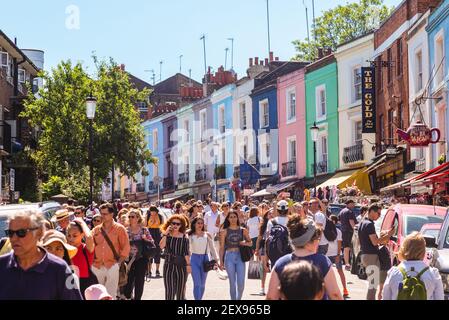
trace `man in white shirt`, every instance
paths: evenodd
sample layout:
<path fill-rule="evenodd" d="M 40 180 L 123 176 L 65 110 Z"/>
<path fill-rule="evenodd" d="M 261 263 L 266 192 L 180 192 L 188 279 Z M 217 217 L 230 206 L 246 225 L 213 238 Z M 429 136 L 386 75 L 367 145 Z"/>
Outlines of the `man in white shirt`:
<path fill-rule="evenodd" d="M 97 208 L 96 207 L 97 204 L 94 202 L 92 202 L 91 207 L 90 205 L 86 211 L 86 216 L 90 218 L 91 218 L 95 215 L 100 213 L 99 209 Z"/>
<path fill-rule="evenodd" d="M 326 219 L 327 221 L 326 215 L 321 212 L 320 209 L 321 204 L 319 199 L 317 198 L 312 198 L 310 202 L 310 212 L 313 214 L 316 225 L 322 228 L 323 232 L 326 226 Z M 326 238 L 323 233 L 321 237 L 317 253 L 318 253 L 325 255 L 327 254 L 329 242 Z"/>
<path fill-rule="evenodd" d="M 277 211 L 279 215 L 268 222 L 267 227 L 266 233 L 269 235 L 271 230 L 273 226 L 273 222 L 271 221 L 275 220 L 275 223 L 282 225 L 286 227 L 287 226 L 288 218 L 288 202 L 284 200 L 282 200 L 277 203 Z"/>
<path fill-rule="evenodd" d="M 210 206 L 211 210 L 205 213 L 204 218 L 205 230 L 209 233 L 215 238 L 219 230 L 219 229 L 216 225 L 217 218 L 219 214 L 218 207 L 218 203 L 214 202 L 212 202 Z"/>

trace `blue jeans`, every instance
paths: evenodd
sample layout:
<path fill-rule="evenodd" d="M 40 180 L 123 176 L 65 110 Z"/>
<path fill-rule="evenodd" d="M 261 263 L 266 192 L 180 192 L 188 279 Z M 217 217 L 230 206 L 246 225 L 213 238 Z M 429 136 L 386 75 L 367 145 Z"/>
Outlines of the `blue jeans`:
<path fill-rule="evenodd" d="M 195 300 L 202 300 L 205 290 L 205 285 L 207 277 L 207 272 L 204 272 L 203 262 L 209 261 L 208 255 L 204 254 L 192 254 L 190 262 L 191 263 L 192 275 L 194 286 L 193 292 Z"/>
<path fill-rule="evenodd" d="M 227 272 L 230 284 L 230 292 L 231 300 L 241 300 L 242 298 L 245 282 L 246 267 L 245 263 L 241 259 L 240 252 L 226 251 L 224 260 L 224 264 Z"/>

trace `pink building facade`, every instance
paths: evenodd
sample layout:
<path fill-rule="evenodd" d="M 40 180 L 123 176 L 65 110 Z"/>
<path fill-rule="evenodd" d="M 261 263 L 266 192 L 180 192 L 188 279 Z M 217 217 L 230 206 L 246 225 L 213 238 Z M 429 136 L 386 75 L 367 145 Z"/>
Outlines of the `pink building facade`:
<path fill-rule="evenodd" d="M 281 182 L 291 182 L 304 178 L 306 174 L 306 123 L 305 100 L 305 69 L 303 68 L 278 78 L 277 88 L 279 135 L 279 171 Z"/>

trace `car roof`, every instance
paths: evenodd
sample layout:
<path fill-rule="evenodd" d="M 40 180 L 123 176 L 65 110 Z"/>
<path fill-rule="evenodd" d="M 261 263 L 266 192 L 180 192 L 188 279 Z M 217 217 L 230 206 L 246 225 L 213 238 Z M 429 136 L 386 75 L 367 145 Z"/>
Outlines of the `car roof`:
<path fill-rule="evenodd" d="M 56 207 L 60 207 L 60 204 L 56 202 L 45 202 L 43 203 L 38 203 L 20 204 L 16 204 L 0 206 L 0 216 L 4 215 L 8 215 L 19 210 L 39 209 L 43 211 L 44 211 L 49 208 Z"/>
<path fill-rule="evenodd" d="M 435 214 L 439 216 L 445 216 L 448 210 L 448 208 L 437 206 L 427 205 L 405 204 L 398 204 L 389 209 L 393 209 L 403 215 L 426 215 L 426 216 Z"/>
<path fill-rule="evenodd" d="M 422 226 L 421 230 L 440 230 L 442 225 L 442 223 L 427 223 Z"/>

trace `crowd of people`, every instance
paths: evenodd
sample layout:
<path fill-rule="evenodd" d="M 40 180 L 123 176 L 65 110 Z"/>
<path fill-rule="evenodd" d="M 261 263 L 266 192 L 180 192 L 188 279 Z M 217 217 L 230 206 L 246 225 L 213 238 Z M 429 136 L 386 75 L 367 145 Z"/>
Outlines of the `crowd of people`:
<path fill-rule="evenodd" d="M 184 203 L 178 201 L 171 207 L 169 217 L 162 215 L 160 206 L 117 202 L 85 207 L 66 204 L 48 221 L 37 211 L 18 211 L 10 216 L 6 239 L 2 240 L 0 249 L 4 255 L 0 256 L 0 299 L 33 299 L 142 300 L 146 279 L 163 277 L 166 300 L 186 300 L 186 282 L 190 274 L 193 281 L 193 295 L 195 300 L 203 300 L 209 272 L 216 272 L 219 278 L 229 282 L 229 299 L 242 300 L 247 276 L 247 265 L 257 266 L 255 279 L 260 279 L 260 294 L 270 300 L 286 299 L 301 300 L 341 300 L 349 297 L 344 270 L 350 269 L 351 240 L 357 223 L 363 264 L 376 281 L 370 282 L 366 299 L 392 300 L 406 297 L 402 283 L 413 274 L 425 288 L 426 299 L 443 299 L 443 286 L 438 271 L 424 264 L 425 242 L 421 234 L 413 233 L 406 238 L 399 253 L 400 265 L 393 267 L 388 263 L 389 253 L 384 244 L 394 235 L 394 230 L 377 236 L 373 223 L 380 217 L 380 207 L 375 204 L 363 208 L 359 218 L 354 213 L 354 202 L 350 199 L 338 216 L 330 213 L 327 199 L 312 198 L 308 201 L 296 202 L 279 197 L 275 201 L 220 203 L 209 200 L 203 202 L 192 199 Z M 266 291 L 266 278 L 271 271 L 271 277 Z M 5 251 L 6 242 L 11 247 Z M 339 287 L 337 277 L 341 283 L 343 290 Z"/>

